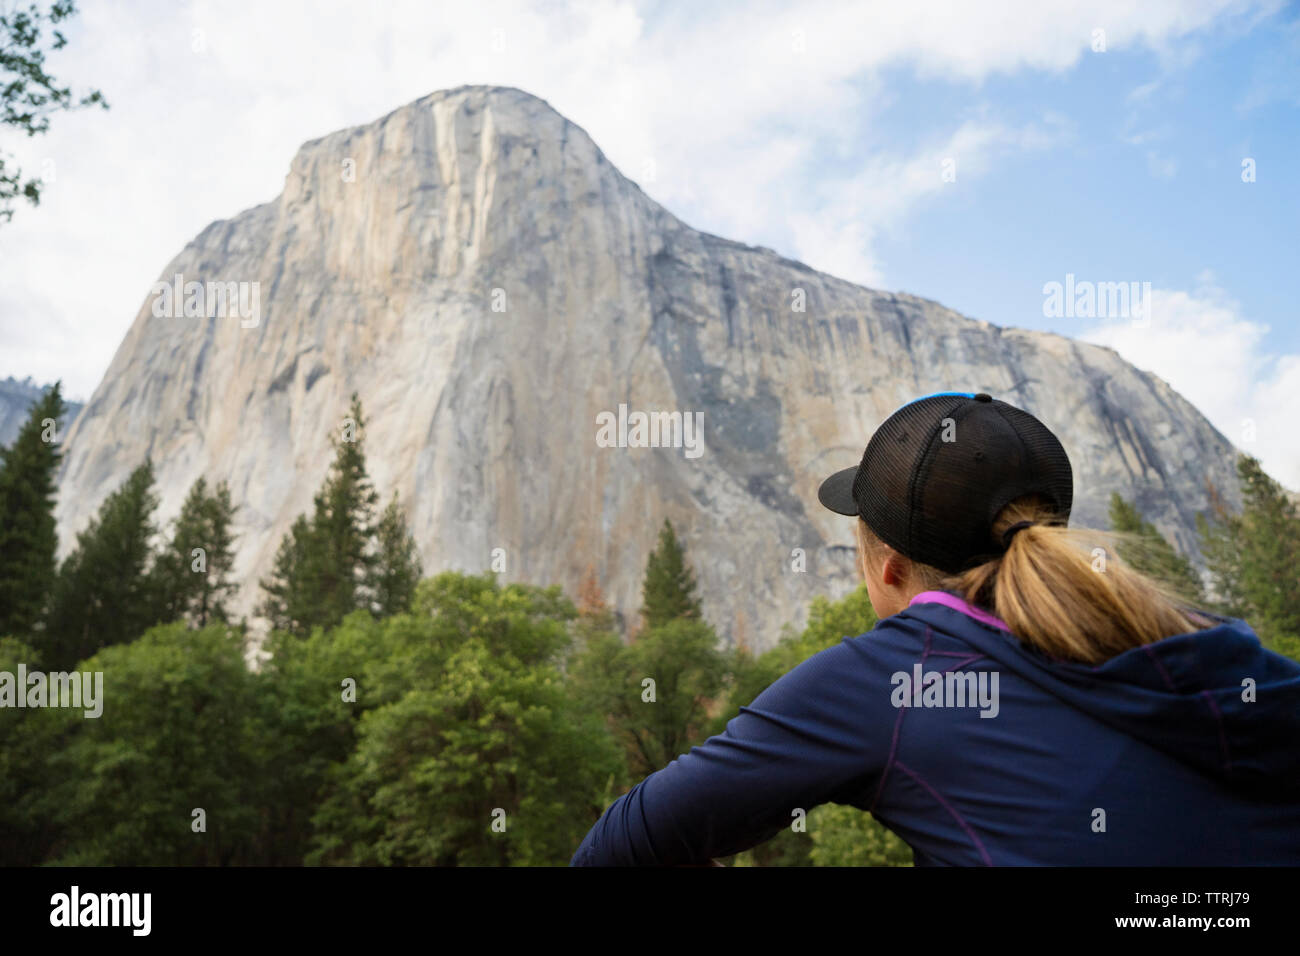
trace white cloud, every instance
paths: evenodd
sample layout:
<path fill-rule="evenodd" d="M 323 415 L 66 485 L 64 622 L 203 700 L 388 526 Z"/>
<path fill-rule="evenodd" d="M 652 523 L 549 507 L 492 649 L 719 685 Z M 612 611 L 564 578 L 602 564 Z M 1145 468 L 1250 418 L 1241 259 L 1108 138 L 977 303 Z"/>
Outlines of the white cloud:
<path fill-rule="evenodd" d="M 1133 103 L 1146 103 L 1151 97 L 1163 84 L 1163 76 L 1136 87 L 1127 94 L 1126 101 Z"/>
<path fill-rule="evenodd" d="M 667 7 L 629 2 L 548 4 L 485 2 L 448 6 L 405 0 L 388 5 L 286 0 L 270 3 L 197 1 L 188 6 L 157 0 L 151 3 L 87 4 L 70 34 L 70 47 L 49 60 L 60 81 L 103 88 L 113 110 L 56 116 L 48 136 L 8 145 L 31 168 L 51 156 L 59 173 L 39 209 L 24 208 L 0 232 L 0 373 L 64 379 L 73 395 L 88 396 L 165 262 L 206 225 L 276 196 L 298 144 L 345 126 L 364 123 L 433 90 L 473 83 L 513 85 L 537 94 L 587 130 L 618 166 L 635 179 L 652 159 L 657 175 L 646 191 L 693 225 L 743 241 L 772 243 L 826 271 L 883 284 L 872 241 L 942 185 L 933 169 L 936 150 L 958 158 L 958 185 L 1002 149 L 1032 147 L 1041 131 L 1009 130 L 991 117 L 956 124 L 932 146 L 901 154 L 886 149 L 856 160 L 851 151 L 890 96 L 881 76 L 890 68 L 969 84 L 1024 70 L 1063 72 L 1091 53 L 1092 30 L 1105 29 L 1108 51 L 1141 46 L 1161 53 L 1204 27 L 1276 7 L 1276 0 L 1109 0 L 1045 4 L 1038 0 L 848 4 L 824 0 L 796 4 Z M 848 171 L 827 180 L 826 157 Z"/>
<path fill-rule="evenodd" d="M 882 152 L 861 158 L 858 172 L 849 177 L 825 177 L 812 193 L 812 201 L 786 211 L 794 246 L 802 258 L 823 271 L 862 284 L 879 287 L 885 284 L 882 270 L 870 254 L 876 236 L 901 224 L 917 203 L 947 190 L 960 191 L 966 183 L 983 175 L 1000 154 L 1041 148 L 1068 137 L 1068 126 L 1058 117 L 1048 117 L 1045 125 L 1011 129 L 997 123 L 971 121 L 961 125 L 945 141 L 926 147 L 906 158 Z"/>
<path fill-rule="evenodd" d="M 1240 449 L 1258 458 L 1273 477 L 1294 489 L 1300 489 L 1300 443 L 1296 443 L 1296 417 L 1300 410 L 1300 355 L 1270 355 L 1263 346 L 1268 327 L 1248 320 L 1207 274 L 1193 292 L 1153 289 L 1150 322 L 1112 321 L 1087 330 L 1080 338 L 1110 347 L 1139 368 L 1156 373 L 1204 413 L 1217 428 Z"/>

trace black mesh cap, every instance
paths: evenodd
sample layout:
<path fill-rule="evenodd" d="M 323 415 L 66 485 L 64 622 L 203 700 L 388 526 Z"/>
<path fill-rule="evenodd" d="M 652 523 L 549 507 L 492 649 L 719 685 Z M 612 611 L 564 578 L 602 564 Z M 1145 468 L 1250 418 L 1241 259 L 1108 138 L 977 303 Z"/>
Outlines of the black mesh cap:
<path fill-rule="evenodd" d="M 1005 546 L 992 535 L 992 524 L 998 513 L 1012 500 L 1033 493 L 1049 502 L 1061 524 L 1067 524 L 1072 502 L 1072 468 L 1061 443 L 1045 425 L 1029 413 L 985 394 L 945 392 L 917 399 L 894 412 L 873 435 L 859 465 L 833 474 L 819 487 L 819 501 L 835 513 L 861 517 L 880 539 L 908 558 L 955 574 L 1004 552 Z"/>

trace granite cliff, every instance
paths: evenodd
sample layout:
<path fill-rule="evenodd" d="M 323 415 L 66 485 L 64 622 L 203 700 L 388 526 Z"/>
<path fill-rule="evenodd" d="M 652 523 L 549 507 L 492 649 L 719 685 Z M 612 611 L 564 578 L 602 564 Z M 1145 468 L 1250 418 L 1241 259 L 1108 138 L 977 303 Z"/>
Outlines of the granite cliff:
<path fill-rule="evenodd" d="M 676 219 L 616 170 L 587 135 L 539 99 L 512 88 L 471 87 L 431 94 L 365 126 L 335 132 L 300 148 L 279 198 L 208 226 L 162 271 L 160 282 L 222 284 L 231 294 L 200 318 L 151 291 L 103 380 L 67 435 L 57 515 L 64 550 L 106 497 L 147 454 L 157 466 L 163 520 L 174 515 L 194 478 L 228 479 L 238 505 L 240 611 L 250 610 L 283 532 L 309 504 L 330 462 L 329 441 L 356 390 L 370 418 L 365 438 L 373 478 L 385 499 L 395 489 L 405 499 L 427 570 L 488 568 L 495 548 L 505 549 L 506 579 L 575 586 L 592 566 L 613 606 L 635 616 L 644 562 L 663 517 L 672 518 L 687 543 L 708 616 L 725 636 L 767 647 L 816 594 L 839 595 L 852 586 L 852 524 L 817 507 L 815 485 L 826 472 L 856 462 L 873 428 L 899 404 L 922 393 L 953 388 L 987 392 L 1033 411 L 1059 434 L 1076 468 L 1075 522 L 1105 527 L 1106 500 L 1113 489 L 1130 497 L 1184 548 L 1194 548 L 1194 516 L 1206 506 L 1206 479 L 1236 496 L 1231 444 L 1165 383 L 1101 347 L 969 319 L 924 298 L 865 289 L 758 248 L 703 233 Z M 629 411 L 702 413 L 703 449 L 600 447 L 598 416 Z M 792 570 L 793 549 L 805 550 L 807 572 Z"/>

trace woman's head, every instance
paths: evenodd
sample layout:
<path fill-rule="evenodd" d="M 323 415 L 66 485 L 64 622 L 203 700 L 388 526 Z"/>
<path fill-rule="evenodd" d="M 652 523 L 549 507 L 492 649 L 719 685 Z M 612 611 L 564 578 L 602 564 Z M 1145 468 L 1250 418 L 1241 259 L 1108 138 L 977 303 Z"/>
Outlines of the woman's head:
<path fill-rule="evenodd" d="M 1018 637 L 1054 657 L 1098 663 L 1124 650 L 1196 628 L 1177 602 L 1157 585 L 1116 561 L 1110 548 L 1096 552 L 1103 535 L 1066 528 L 1072 497 L 1072 472 L 1063 448 L 1047 427 L 1027 413 L 982 394 L 944 393 L 912 402 L 893 414 L 875 433 L 859 466 L 831 476 L 818 492 L 822 503 L 838 513 L 856 516 L 859 569 L 877 613 L 883 617 L 902 611 L 916 594 L 929 590 L 951 590 L 1000 617 Z"/>
<path fill-rule="evenodd" d="M 1108 537 L 1097 532 L 1066 528 L 1053 522 L 1053 509 L 1031 496 L 1011 502 L 998 515 L 993 526 L 999 535 L 1009 532 L 1007 551 L 959 574 L 951 574 L 907 558 L 882 541 L 860 517 L 857 521 L 859 569 L 877 614 L 884 617 L 902 611 L 918 593 L 930 590 L 949 590 L 1000 618 L 1020 639 L 1053 657 L 1097 664 L 1126 650 L 1204 626 L 1169 591 L 1116 560 L 1113 548 L 1097 548 Z"/>
<path fill-rule="evenodd" d="M 1042 422 L 1022 410 L 984 394 L 946 392 L 918 399 L 897 410 L 875 431 L 858 466 L 839 471 L 821 484 L 819 500 L 839 514 L 862 517 L 877 537 L 912 560 L 953 574 L 1005 549 L 992 527 L 998 515 L 1010 502 L 1031 495 L 1040 498 L 1058 523 L 1068 523 L 1073 494 L 1072 467 L 1058 439 Z"/>

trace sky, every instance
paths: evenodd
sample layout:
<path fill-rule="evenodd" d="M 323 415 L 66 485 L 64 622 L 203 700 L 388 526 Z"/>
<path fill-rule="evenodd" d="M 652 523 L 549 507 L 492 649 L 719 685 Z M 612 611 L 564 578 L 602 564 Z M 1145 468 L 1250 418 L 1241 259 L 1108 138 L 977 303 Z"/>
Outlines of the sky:
<path fill-rule="evenodd" d="M 299 144 L 337 129 L 369 122 L 434 90 L 476 83 L 515 86 L 541 97 L 588 132 L 616 166 L 671 212 L 696 228 L 778 252 L 854 282 L 932 299 L 969 316 L 1003 325 L 1052 331 L 1108 346 L 1181 391 L 1231 440 L 1292 489 L 1300 487 L 1300 303 L 1286 283 L 1300 271 L 1300 8 L 1280 0 L 989 0 L 985 2 L 599 3 L 172 2 L 84 0 L 65 49 L 49 56 L 48 69 L 77 92 L 102 89 L 112 108 L 55 115 L 50 133 L 28 141 L 0 127 L 0 149 L 46 179 L 44 199 L 0 226 L 0 375 L 62 382 L 71 398 L 89 398 L 165 264 L 207 224 L 276 197 Z M 1142 314 L 1115 315 L 1117 305 L 1052 309 L 1049 289 L 1068 282 L 1074 290 L 1101 283 L 1136 283 Z"/>

